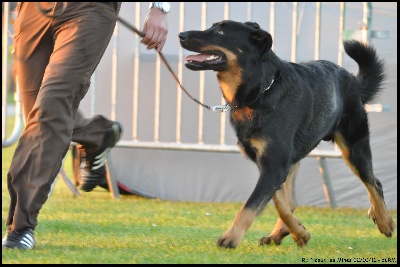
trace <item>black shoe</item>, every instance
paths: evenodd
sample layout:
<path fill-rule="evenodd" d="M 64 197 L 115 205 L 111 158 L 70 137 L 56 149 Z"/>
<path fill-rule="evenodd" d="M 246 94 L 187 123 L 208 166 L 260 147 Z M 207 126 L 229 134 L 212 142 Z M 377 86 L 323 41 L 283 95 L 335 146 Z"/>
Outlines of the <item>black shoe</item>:
<path fill-rule="evenodd" d="M 103 187 L 107 185 L 106 176 L 106 171 L 105 162 L 110 151 L 112 147 L 113 148 L 120 138 L 122 130 L 121 126 L 118 122 L 114 122 L 108 130 L 106 134 L 102 145 L 99 150 L 95 153 L 91 154 L 87 154 L 82 158 L 81 163 L 81 188 L 83 191 L 90 192 L 98 185 Z"/>
<path fill-rule="evenodd" d="M 16 248 L 24 250 L 31 249 L 35 246 L 34 233 L 32 229 L 29 228 L 25 230 L 18 232 L 7 229 L 4 237 L 2 240 L 2 248 L 8 248 L 12 249 Z"/>

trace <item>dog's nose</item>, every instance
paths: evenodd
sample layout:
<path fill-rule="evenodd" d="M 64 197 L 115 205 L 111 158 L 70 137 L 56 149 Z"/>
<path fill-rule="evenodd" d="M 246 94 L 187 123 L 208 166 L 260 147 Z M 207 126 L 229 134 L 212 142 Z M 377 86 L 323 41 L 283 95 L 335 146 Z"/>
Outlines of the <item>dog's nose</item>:
<path fill-rule="evenodd" d="M 187 37 L 187 35 L 188 37 L 187 32 L 180 32 L 178 35 L 179 39 L 182 41 L 184 41 Z"/>

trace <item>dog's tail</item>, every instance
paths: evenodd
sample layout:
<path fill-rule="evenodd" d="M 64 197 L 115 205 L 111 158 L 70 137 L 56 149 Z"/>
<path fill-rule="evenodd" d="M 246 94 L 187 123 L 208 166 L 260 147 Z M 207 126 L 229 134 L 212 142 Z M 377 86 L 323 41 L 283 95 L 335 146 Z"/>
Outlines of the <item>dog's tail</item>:
<path fill-rule="evenodd" d="M 361 100 L 363 104 L 368 103 L 373 100 L 382 89 L 382 84 L 386 77 L 384 70 L 384 61 L 378 58 L 377 54 L 374 48 L 365 44 L 359 42 L 355 40 L 349 41 L 344 41 L 344 48 L 346 53 L 353 59 L 357 62 L 359 67 L 359 71 L 357 75 L 357 78 L 360 83 L 361 87 Z"/>

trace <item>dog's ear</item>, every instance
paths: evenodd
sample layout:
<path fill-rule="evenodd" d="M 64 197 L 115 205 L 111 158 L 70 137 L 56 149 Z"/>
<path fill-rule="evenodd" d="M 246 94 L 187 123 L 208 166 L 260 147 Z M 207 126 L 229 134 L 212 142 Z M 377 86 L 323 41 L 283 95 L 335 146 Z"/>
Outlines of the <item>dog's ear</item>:
<path fill-rule="evenodd" d="M 261 56 L 271 49 L 272 45 L 273 42 L 272 37 L 269 33 L 259 28 L 259 29 L 254 30 L 251 35 L 250 40 L 257 48 L 260 53 Z"/>
<path fill-rule="evenodd" d="M 260 29 L 260 27 L 256 22 L 252 22 L 248 21 L 250 22 L 245 22 L 244 24 L 251 27 L 255 29 Z"/>
<path fill-rule="evenodd" d="M 243 23 L 248 26 L 249 26 L 255 30 L 251 33 L 250 41 L 257 47 L 257 48 L 260 53 L 261 56 L 271 49 L 272 45 L 272 36 L 267 32 L 261 29 L 259 25 L 255 22 L 249 22 L 251 21 Z"/>

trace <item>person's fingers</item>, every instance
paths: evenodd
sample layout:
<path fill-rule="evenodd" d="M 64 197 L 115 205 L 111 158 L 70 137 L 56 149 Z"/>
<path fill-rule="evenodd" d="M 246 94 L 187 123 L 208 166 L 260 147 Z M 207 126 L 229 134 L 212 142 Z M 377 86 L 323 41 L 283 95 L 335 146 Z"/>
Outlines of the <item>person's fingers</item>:
<path fill-rule="evenodd" d="M 147 45 L 147 49 L 151 49 L 155 48 L 158 50 L 156 51 L 161 51 L 165 44 L 167 35 L 166 33 L 150 32 L 151 31 L 147 32 L 141 41 L 143 43 Z"/>
<path fill-rule="evenodd" d="M 143 35 L 142 39 L 141 42 L 145 36 L 147 32 L 147 24 L 145 23 L 141 32 Z"/>
<path fill-rule="evenodd" d="M 165 42 L 165 40 L 163 40 L 163 36 L 165 35 L 160 34 L 157 34 L 153 35 L 153 37 L 154 43 L 148 45 L 148 49 L 152 49 L 153 48 L 157 49 L 157 51 L 161 51 L 162 48 Z"/>
<path fill-rule="evenodd" d="M 164 46 L 167 36 L 168 32 L 168 28 L 167 19 L 160 9 L 150 9 L 146 17 L 144 22 L 144 26 L 142 32 L 144 36 L 141 40 L 147 47 L 147 49 L 156 49 L 160 52 Z"/>
<path fill-rule="evenodd" d="M 160 53 L 163 48 L 166 42 L 166 40 L 167 34 L 165 34 L 161 36 L 161 39 L 156 49 L 157 49 L 158 53 L 159 51 Z"/>
<path fill-rule="evenodd" d="M 153 44 L 155 42 L 152 40 L 154 37 L 155 31 L 150 29 L 148 31 L 145 27 L 142 32 L 143 32 L 144 36 L 141 40 L 141 42 L 147 45 L 148 46 Z"/>

